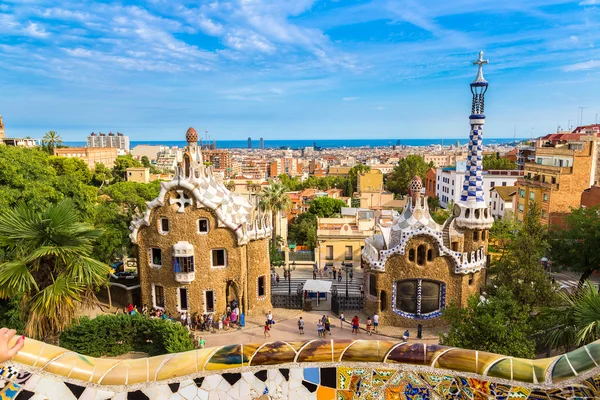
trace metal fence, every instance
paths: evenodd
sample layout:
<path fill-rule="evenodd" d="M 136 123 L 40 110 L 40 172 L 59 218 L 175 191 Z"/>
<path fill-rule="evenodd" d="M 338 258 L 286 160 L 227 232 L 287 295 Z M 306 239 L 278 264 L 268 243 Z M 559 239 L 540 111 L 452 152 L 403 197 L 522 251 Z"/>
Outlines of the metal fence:
<path fill-rule="evenodd" d="M 289 256 L 289 260 L 292 261 L 314 261 L 314 251 L 304 250 L 300 251 L 290 252 Z"/>
<path fill-rule="evenodd" d="M 357 295 L 348 296 L 337 294 L 333 294 L 331 300 L 331 308 L 334 313 L 338 315 L 341 311 L 358 310 L 363 310 L 363 296 Z"/>
<path fill-rule="evenodd" d="M 271 293 L 271 301 L 274 308 L 302 309 L 302 294 L 292 293 L 292 295 L 277 293 Z"/>

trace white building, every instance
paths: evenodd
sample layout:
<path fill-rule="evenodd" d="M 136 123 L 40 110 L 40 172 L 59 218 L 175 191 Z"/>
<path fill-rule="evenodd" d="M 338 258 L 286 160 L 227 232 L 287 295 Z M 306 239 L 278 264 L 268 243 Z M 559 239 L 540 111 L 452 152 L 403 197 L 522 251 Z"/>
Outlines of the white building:
<path fill-rule="evenodd" d="M 460 198 L 466 170 L 466 161 L 457 162 L 456 168 L 437 168 L 436 173 L 436 193 L 440 201 L 441 207 L 446 208 L 450 202 L 457 202 Z M 490 203 L 490 189 L 496 186 L 515 186 L 518 178 L 523 176 L 523 171 L 515 170 L 493 170 L 485 171 L 485 169 L 482 173 L 484 193 L 486 197 L 486 202 Z"/>
<path fill-rule="evenodd" d="M 124 152 L 129 153 L 130 149 L 130 144 L 129 137 L 125 136 L 121 133 L 117 132 L 116 135 L 111 132 L 108 135 L 103 133 L 97 133 L 92 132 L 87 138 L 87 147 L 99 148 L 106 147 L 115 147 L 120 150 Z"/>
<path fill-rule="evenodd" d="M 492 215 L 495 219 L 501 219 L 505 217 L 505 216 L 514 215 L 513 204 L 513 198 L 516 194 L 517 190 L 516 186 L 496 186 L 491 188 L 489 193 L 490 203 L 490 207 Z"/>

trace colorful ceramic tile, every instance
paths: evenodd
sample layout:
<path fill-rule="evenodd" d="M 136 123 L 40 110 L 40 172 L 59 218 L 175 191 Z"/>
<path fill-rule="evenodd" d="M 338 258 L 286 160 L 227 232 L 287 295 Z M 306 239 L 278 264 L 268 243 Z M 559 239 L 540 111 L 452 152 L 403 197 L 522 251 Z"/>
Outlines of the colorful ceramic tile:
<path fill-rule="evenodd" d="M 344 352 L 353 342 L 353 340 L 347 339 L 342 339 L 340 340 L 335 340 L 333 343 L 333 360 L 335 361 L 339 361 L 341 357 Z"/>
<path fill-rule="evenodd" d="M 512 380 L 512 360 L 509 356 L 509 358 L 505 358 L 501 359 L 490 366 L 487 373 L 488 376 L 500 378 L 508 380 Z"/>
<path fill-rule="evenodd" d="M 565 356 L 563 354 L 556 363 L 553 369 L 552 374 L 552 382 L 559 382 L 570 378 L 576 375 L 575 374 Z"/>
<path fill-rule="evenodd" d="M 13 382 L 8 382 L 0 391 L 0 400 L 11 400 L 15 399 L 21 390 L 22 389 L 21 385 L 18 384 Z"/>
<path fill-rule="evenodd" d="M 316 384 L 320 384 L 320 373 L 319 368 L 304 368 L 304 380 Z"/>
<path fill-rule="evenodd" d="M 416 343 L 414 344 L 402 344 L 392 349 L 387 355 L 386 362 L 391 363 L 402 363 L 422 365 L 426 364 L 425 357 L 425 345 Z"/>
<path fill-rule="evenodd" d="M 588 353 L 588 352 L 584 346 L 565 355 L 568 359 L 573 369 L 579 374 L 585 373 L 588 370 L 596 367 L 596 365 Z"/>
<path fill-rule="evenodd" d="M 284 342 L 279 341 L 277 342 L 268 343 L 259 349 L 254 355 L 250 363 L 251 366 L 270 365 L 276 365 L 294 362 L 296 357 L 296 353 L 293 348 Z"/>
<path fill-rule="evenodd" d="M 513 358 L 512 363 L 512 379 L 518 381 L 523 382 L 534 383 L 534 371 L 532 361 L 527 359 Z"/>
<path fill-rule="evenodd" d="M 319 386 L 316 393 L 317 397 L 317 400 L 330 400 L 334 399 L 336 395 L 336 391 L 335 389 L 322 386 Z"/>
<path fill-rule="evenodd" d="M 451 347 L 439 345 L 426 345 L 425 360 L 425 364 L 430 365 L 431 365 L 438 356 L 443 353 L 453 348 Z"/>
<path fill-rule="evenodd" d="M 347 362 L 381 362 L 383 358 L 380 354 L 379 349 L 379 342 L 374 340 L 357 340 L 347 348 L 343 355 L 341 360 Z"/>
<path fill-rule="evenodd" d="M 329 362 L 333 361 L 332 354 L 332 346 L 331 341 L 325 340 L 315 340 L 303 348 L 300 352 L 297 357 L 297 362 Z"/>
<path fill-rule="evenodd" d="M 536 377 L 536 381 L 539 383 L 545 383 L 548 370 L 556 359 L 558 357 L 549 357 L 551 358 L 536 359 L 531 361 L 534 369 L 534 373 Z"/>
<path fill-rule="evenodd" d="M 434 367 L 453 370 L 475 373 L 477 368 L 476 360 L 477 358 L 477 351 L 458 349 L 452 349 L 440 355 L 435 362 Z"/>
<path fill-rule="evenodd" d="M 242 362 L 244 366 L 247 366 L 258 349 L 260 348 L 261 344 L 255 343 L 257 344 L 243 344 L 242 347 Z"/>
<path fill-rule="evenodd" d="M 197 363 L 195 351 L 188 351 L 190 352 L 178 353 L 168 359 L 156 373 L 156 381 L 160 381 L 193 374 L 197 373 Z M 129 373 L 131 382 L 130 380 L 129 384 L 135 383 L 139 383 L 144 374 L 145 370 L 143 360 L 131 360 Z M 139 368 L 136 364 L 140 364 Z"/>
<path fill-rule="evenodd" d="M 531 393 L 531 389 L 519 386 L 513 386 L 510 391 L 509 394 L 509 398 L 522 398 L 526 399 L 529 395 Z"/>
<path fill-rule="evenodd" d="M 205 370 L 210 371 L 218 370 L 222 370 L 232 368 L 240 367 L 242 362 L 241 345 L 228 345 L 220 348 L 217 352 L 212 355 L 205 366 Z"/>

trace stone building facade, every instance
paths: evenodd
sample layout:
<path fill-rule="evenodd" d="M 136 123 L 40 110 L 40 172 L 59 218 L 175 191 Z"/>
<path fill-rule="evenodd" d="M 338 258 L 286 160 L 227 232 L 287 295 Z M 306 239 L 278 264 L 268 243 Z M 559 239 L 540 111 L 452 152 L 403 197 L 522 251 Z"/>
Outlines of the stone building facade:
<path fill-rule="evenodd" d="M 142 301 L 149 306 L 163 309 L 172 314 L 183 311 L 193 314 L 213 313 L 220 314 L 225 312 L 227 304 L 236 298 L 243 313 L 266 312 L 271 308 L 270 297 L 270 283 L 269 240 L 272 231 L 270 215 L 260 213 L 248 200 L 231 192 L 213 176 L 212 167 L 204 165 L 201 152 L 197 144 L 197 132 L 191 127 L 186 134 L 188 146 L 171 182 L 162 182 L 159 196 L 149 203 L 144 215 L 133 220 L 131 238 L 138 247 L 138 263 Z"/>
<path fill-rule="evenodd" d="M 441 226 L 431 218 L 426 197 L 422 197 L 423 185 L 418 175 L 413 178 L 410 188 L 410 198 L 401 215 L 395 219 L 391 226 L 378 225 L 379 233 L 365 240 L 362 258 L 364 267 L 365 311 L 370 314 L 377 312 L 384 324 L 411 327 L 421 324 L 426 327 L 439 326 L 441 313 L 450 303 L 465 307 L 470 296 L 478 295 L 485 282 L 489 230 L 494 220 L 484 197 L 482 158 L 482 129 L 486 119 L 483 113 L 484 96 L 488 83 L 484 80 L 481 67 L 485 62 L 480 52 L 478 75 L 470 87 L 474 97 L 470 121 L 471 129 L 466 170 L 460 198 L 454 206 L 452 216 Z"/>
<path fill-rule="evenodd" d="M 54 155 L 56 156 L 72 158 L 80 158 L 87 164 L 90 169 L 94 169 L 96 163 L 102 163 L 108 168 L 112 168 L 117 158 L 117 148 L 111 147 L 101 147 L 97 148 L 83 147 L 66 147 L 64 148 L 54 148 Z"/>

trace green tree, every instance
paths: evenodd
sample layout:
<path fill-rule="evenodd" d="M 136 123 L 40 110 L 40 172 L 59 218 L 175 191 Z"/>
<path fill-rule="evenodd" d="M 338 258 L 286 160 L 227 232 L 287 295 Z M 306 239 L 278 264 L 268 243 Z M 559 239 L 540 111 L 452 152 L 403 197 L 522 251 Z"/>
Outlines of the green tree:
<path fill-rule="evenodd" d="M 544 342 L 553 349 L 564 349 L 569 352 L 573 347 L 587 344 L 600 338 L 600 295 L 596 287 L 587 281 L 571 294 L 562 292 L 559 295 L 559 303 L 557 306 L 544 308 L 540 314 L 539 319 L 543 321 L 548 328 L 544 330 Z"/>
<path fill-rule="evenodd" d="M 277 178 L 281 184 L 285 186 L 287 192 L 288 191 L 296 191 L 301 189 L 302 187 L 302 183 L 298 181 L 297 177 L 293 177 L 293 178 L 286 174 L 280 174 Z"/>
<path fill-rule="evenodd" d="M 348 191 L 347 196 L 352 196 L 354 189 L 356 189 L 358 185 L 358 174 L 368 172 L 372 169 L 370 167 L 363 164 L 357 164 L 349 170 L 348 177 L 348 184 L 349 186 L 347 190 Z"/>
<path fill-rule="evenodd" d="M 288 242 L 307 246 L 313 250 L 316 245 L 317 219 L 316 215 L 306 212 L 295 218 L 294 223 L 289 226 L 288 237 Z"/>
<path fill-rule="evenodd" d="M 330 197 L 322 196 L 324 197 L 318 197 L 313 200 L 308 211 L 308 213 L 315 215 L 321 218 L 329 218 L 341 214 L 341 207 L 347 207 L 347 205 L 344 201 Z"/>
<path fill-rule="evenodd" d="M 127 181 L 115 183 L 102 189 L 101 193 L 110 197 L 110 199 L 118 204 L 130 218 L 134 213 L 141 212 L 145 209 L 145 203 L 152 200 L 157 197 L 160 191 L 160 180 L 149 182 L 148 184 L 144 183 Z"/>
<path fill-rule="evenodd" d="M 140 160 L 143 167 L 148 168 L 152 167 L 151 166 L 151 163 L 148 157 L 144 155 L 145 156 L 142 156 Z"/>
<path fill-rule="evenodd" d="M 522 225 L 513 238 L 509 239 L 503 256 L 492 265 L 489 272 L 492 284 L 489 291 L 493 294 L 501 289 L 505 289 L 512 293 L 516 300 L 521 304 L 526 305 L 532 308 L 552 305 L 556 300 L 556 293 L 553 283 L 541 264 L 541 260 L 548 250 L 547 233 L 545 228 L 540 221 L 540 210 L 538 205 L 532 202 Z"/>
<path fill-rule="evenodd" d="M 139 161 L 135 160 L 130 154 L 123 156 L 118 156 L 112 169 L 112 174 L 115 181 L 116 182 L 126 181 L 126 169 L 132 167 L 140 167 L 143 165 Z"/>
<path fill-rule="evenodd" d="M 77 211 L 72 201 L 65 200 L 41 212 L 31 211 L 24 202 L 13 209 L 0 214 L 0 245 L 5 251 L 4 259 L 0 267 L 0 298 L 9 298 L 23 294 L 23 306 L 26 311 L 27 319 L 25 330 L 26 334 L 36 337 L 43 337 L 60 331 L 66 327 L 77 314 L 81 306 L 95 301 L 94 291 L 106 284 L 109 266 L 88 256 L 92 251 L 92 244 L 102 233 L 88 224 L 80 222 Z"/>
<path fill-rule="evenodd" d="M 490 236 L 490 245 L 494 246 L 495 249 L 500 250 L 501 253 L 504 254 L 508 243 L 515 238 L 515 236 L 518 231 L 514 218 L 504 218 L 495 220 L 489 232 Z"/>
<path fill-rule="evenodd" d="M 566 270 L 580 274 L 580 286 L 595 271 L 600 270 L 600 253 L 597 248 L 600 243 L 600 217 L 598 208 L 584 208 L 572 209 L 572 213 L 566 216 L 566 226 L 550 230 L 550 237 L 552 245 L 550 252 L 550 257 L 554 265 L 560 269 Z"/>
<path fill-rule="evenodd" d="M 106 167 L 103 163 L 95 163 L 95 167 L 93 172 L 92 179 L 91 183 L 95 186 L 102 188 L 106 184 L 110 184 L 113 179 L 111 170 Z"/>
<path fill-rule="evenodd" d="M 50 154 L 52 154 L 54 147 L 55 149 L 58 145 L 62 143 L 62 139 L 58 133 L 52 130 L 45 133 L 42 139 L 42 143 L 45 144 Z"/>
<path fill-rule="evenodd" d="M 419 176 L 423 181 L 428 170 L 433 167 L 433 162 L 426 163 L 420 155 L 408 155 L 407 157 L 400 159 L 398 163 L 390 174 L 387 179 L 387 189 L 397 195 L 403 195 L 407 194 L 410 183 L 414 176 Z"/>
<path fill-rule="evenodd" d="M 486 300 L 480 300 L 476 295 L 469 298 L 467 307 L 463 308 L 452 305 L 444 310 L 443 317 L 450 325 L 449 333 L 439 336 L 442 344 L 461 348 L 477 350 L 524 358 L 533 358 L 535 354 L 535 342 L 529 338 L 533 330 L 529 323 L 529 307 L 519 302 L 509 290 L 501 289 L 497 294 Z"/>
<path fill-rule="evenodd" d="M 517 164 L 505 158 L 501 158 L 497 153 L 493 155 L 485 155 L 482 161 L 484 170 L 514 170 L 517 168 Z"/>
<path fill-rule="evenodd" d="M 271 181 L 269 185 L 263 189 L 260 195 L 259 207 L 264 211 L 269 211 L 271 214 L 273 231 L 272 234 L 272 245 L 277 247 L 277 242 L 276 221 L 277 215 L 283 211 L 287 211 L 291 206 L 291 200 L 286 193 L 286 188 L 283 184 Z"/>

